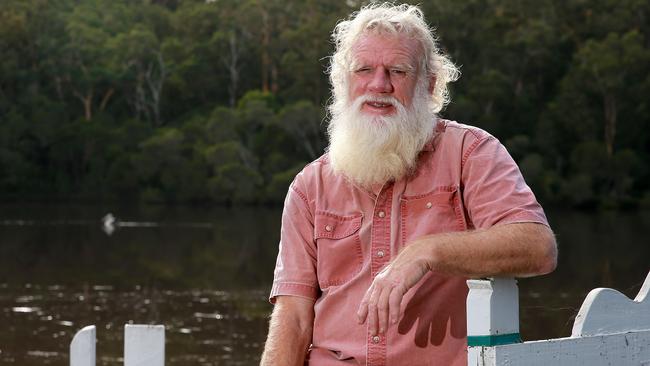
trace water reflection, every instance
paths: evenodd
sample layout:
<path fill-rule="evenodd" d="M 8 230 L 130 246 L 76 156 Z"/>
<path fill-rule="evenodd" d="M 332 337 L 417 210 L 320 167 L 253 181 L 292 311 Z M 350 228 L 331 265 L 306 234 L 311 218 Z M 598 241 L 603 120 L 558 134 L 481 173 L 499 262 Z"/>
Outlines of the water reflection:
<path fill-rule="evenodd" d="M 117 365 L 122 363 L 123 324 L 128 323 L 165 324 L 167 328 L 167 365 L 256 365 L 267 330 L 267 317 L 271 308 L 266 300 L 274 266 L 279 232 L 280 210 L 267 208 L 219 209 L 154 207 L 128 208 L 93 206 L 62 206 L 15 205 L 0 208 L 0 320 L 0 363 L 24 365 L 67 364 L 69 342 L 76 331 L 86 325 L 97 324 L 97 365 Z M 572 212 L 550 212 L 549 217 L 558 237 L 560 254 L 558 271 L 548 276 L 520 280 L 521 330 L 525 340 L 568 336 L 576 313 L 588 290 L 602 286 L 615 287 L 631 297 L 635 296 L 649 268 L 650 249 L 646 239 L 650 226 L 650 213 L 608 213 L 596 215 Z M 149 226 L 119 226 L 109 237 L 101 230 L 101 219 L 108 212 L 112 212 L 117 222 L 157 223 Z M 199 225 L 182 225 L 178 223 L 203 223 Z M 22 224 L 6 224 L 13 220 Z"/>
<path fill-rule="evenodd" d="M 519 280 L 521 309 L 520 313 L 522 337 L 527 340 L 561 337 L 570 335 L 574 319 L 586 295 L 591 289 L 599 287 L 608 287 L 616 289 L 632 299 L 636 296 L 650 268 L 650 246 L 647 239 L 650 232 L 650 212 L 607 212 L 596 214 L 571 211 L 552 211 L 548 213 L 550 222 L 555 231 L 559 247 L 558 267 L 556 271 L 546 276 Z"/>
<path fill-rule="evenodd" d="M 91 285 L 79 292 L 67 290 L 62 292 L 48 290 L 37 286 L 30 288 L 8 286 L 5 293 L 19 294 L 20 298 L 31 297 L 30 306 L 14 307 L 12 312 L 3 312 L 0 316 L 0 322 L 4 329 L 0 338 L 1 349 L 0 363 L 13 363 L 21 365 L 41 365 L 46 358 L 48 363 L 64 365 L 68 362 L 67 350 L 74 333 L 87 324 L 97 324 L 98 352 L 98 365 L 115 365 L 122 362 L 123 325 L 127 323 L 165 323 L 167 342 L 167 365 L 186 365 L 206 363 L 221 364 L 223 360 L 231 360 L 233 364 L 255 364 L 261 347 L 261 341 L 266 330 L 266 315 L 270 308 L 266 300 L 266 290 L 250 290 L 233 292 L 204 290 L 173 290 L 161 291 L 156 288 L 143 287 L 130 289 L 118 289 L 110 293 L 94 290 Z M 9 308 L 14 300 L 3 297 L 0 303 L 1 308 Z M 25 291 L 45 294 L 38 297 L 26 294 Z"/>

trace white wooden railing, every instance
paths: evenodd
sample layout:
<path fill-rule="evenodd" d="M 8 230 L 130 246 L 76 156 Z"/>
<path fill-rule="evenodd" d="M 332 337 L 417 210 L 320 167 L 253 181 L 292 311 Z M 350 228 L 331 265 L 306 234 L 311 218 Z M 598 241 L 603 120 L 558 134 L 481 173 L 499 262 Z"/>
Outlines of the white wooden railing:
<path fill-rule="evenodd" d="M 617 291 L 605 288 L 594 289 L 587 296 L 576 318 L 571 337 L 526 342 L 522 343 L 519 334 L 518 291 L 516 281 L 510 278 L 501 278 L 467 281 L 470 290 L 467 300 L 468 366 L 603 366 L 607 365 L 624 366 L 650 366 L 650 301 L 648 294 L 650 290 L 650 274 L 649 272 L 635 300 L 631 300 Z M 163 325 L 127 325 L 125 326 L 124 347 L 124 366 L 164 366 L 165 330 Z M 95 326 L 86 326 L 75 335 L 70 346 L 70 366 L 95 366 L 96 333 Z"/>
<path fill-rule="evenodd" d="M 648 294 L 650 290 L 650 274 L 649 272 L 635 300 L 631 300 L 616 290 L 601 288 L 594 289 L 587 296 L 576 317 L 571 336 L 563 338 L 525 342 L 521 343 L 519 335 L 518 294 L 516 280 L 510 279 L 469 280 L 467 285 L 470 289 L 467 301 L 468 328 L 468 366 L 572 366 L 576 365 L 595 366 L 611 365 L 616 366 L 650 366 L 650 301 Z"/>
<path fill-rule="evenodd" d="M 164 366 L 165 342 L 165 329 L 163 325 L 136 325 L 126 324 L 124 332 L 124 366 Z M 85 327 L 77 332 L 70 345 L 70 366 L 95 366 L 96 356 L 96 334 L 95 325 Z"/>

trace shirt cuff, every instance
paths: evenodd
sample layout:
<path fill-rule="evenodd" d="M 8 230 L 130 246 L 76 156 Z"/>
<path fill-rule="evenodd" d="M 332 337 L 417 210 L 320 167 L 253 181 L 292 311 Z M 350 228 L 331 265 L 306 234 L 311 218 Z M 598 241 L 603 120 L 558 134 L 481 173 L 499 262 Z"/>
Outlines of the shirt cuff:
<path fill-rule="evenodd" d="M 318 299 L 318 289 L 312 286 L 306 284 L 286 282 L 275 282 L 273 284 L 269 298 L 269 302 L 273 304 L 275 303 L 275 297 L 282 295 L 296 296 L 314 300 Z"/>
<path fill-rule="evenodd" d="M 550 227 L 547 219 L 544 213 L 533 212 L 529 211 L 523 211 L 507 217 L 499 221 L 495 225 L 507 224 L 518 223 L 536 223 L 544 225 Z"/>

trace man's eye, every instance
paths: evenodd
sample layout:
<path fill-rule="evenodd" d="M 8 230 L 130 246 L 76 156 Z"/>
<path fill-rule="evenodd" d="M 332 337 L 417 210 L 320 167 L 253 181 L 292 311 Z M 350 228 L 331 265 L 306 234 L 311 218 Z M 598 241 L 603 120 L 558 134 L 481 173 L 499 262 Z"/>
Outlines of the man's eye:
<path fill-rule="evenodd" d="M 370 68 L 366 67 L 361 67 L 363 68 L 359 68 L 355 70 L 355 73 L 359 74 L 368 73 L 370 70 Z"/>
<path fill-rule="evenodd" d="M 406 71 L 401 69 L 392 69 L 391 72 L 392 74 L 399 75 L 405 75 L 406 73 Z"/>

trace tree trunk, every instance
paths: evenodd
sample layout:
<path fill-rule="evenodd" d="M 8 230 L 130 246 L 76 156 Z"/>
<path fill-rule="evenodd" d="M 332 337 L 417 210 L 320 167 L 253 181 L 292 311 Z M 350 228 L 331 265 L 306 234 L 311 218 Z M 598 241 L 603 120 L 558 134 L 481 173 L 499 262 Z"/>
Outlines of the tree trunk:
<path fill-rule="evenodd" d="M 271 65 L 271 91 L 273 94 L 277 94 L 279 90 L 279 87 L 278 82 L 279 76 L 278 78 L 279 73 L 277 65 L 273 62 Z"/>
<path fill-rule="evenodd" d="M 167 71 L 166 70 L 161 52 L 157 51 L 156 54 L 156 60 L 150 62 L 145 76 L 149 92 L 151 96 L 151 101 L 147 103 L 152 111 L 155 126 L 160 126 L 162 123 L 160 109 L 161 111 L 161 96 Z M 146 98 L 146 91 L 143 97 Z"/>
<path fill-rule="evenodd" d="M 606 93 L 604 97 L 604 115 L 605 119 L 604 134 L 605 145 L 609 156 L 612 156 L 613 152 L 613 148 L 616 132 L 617 114 L 616 97 L 611 93 Z"/>
<path fill-rule="evenodd" d="M 85 120 L 87 121 L 91 121 L 92 117 L 92 105 L 93 93 L 94 95 L 93 89 L 90 89 L 86 94 L 82 94 L 75 90 L 73 93 L 82 103 L 84 108 L 84 112 Z"/>
<path fill-rule="evenodd" d="M 269 16 L 268 11 L 261 6 L 262 16 L 262 44 L 261 55 L 262 91 L 267 93 L 270 89 L 269 84 L 269 71 L 271 62 L 269 53 L 270 41 L 270 33 Z"/>
<path fill-rule="evenodd" d="M 240 50 L 238 46 L 236 31 L 232 31 L 229 35 L 229 57 L 221 58 L 224 65 L 228 70 L 230 78 L 230 81 L 228 89 L 229 93 L 229 104 L 231 108 L 234 108 L 237 96 L 238 91 L 239 73 L 239 58 Z"/>
<path fill-rule="evenodd" d="M 62 78 L 58 76 L 56 76 L 55 79 L 55 87 L 57 94 L 57 96 L 60 102 L 63 102 L 64 98 L 63 91 L 62 82 Z"/>
<path fill-rule="evenodd" d="M 115 89 L 111 87 L 104 95 L 100 104 L 100 108 L 99 109 L 100 111 L 104 111 L 106 107 L 108 102 L 114 93 L 115 91 Z"/>

